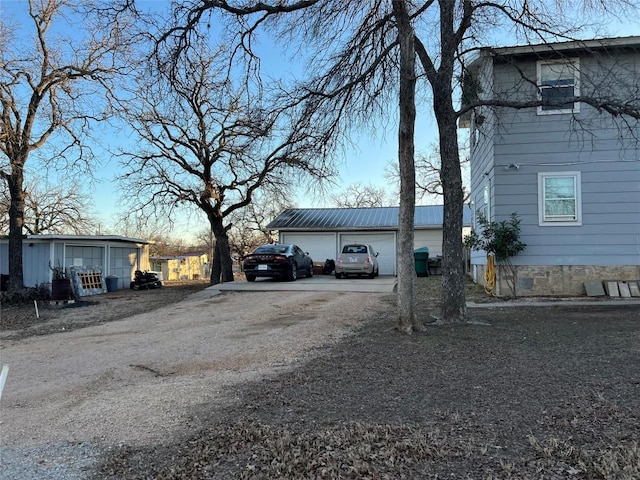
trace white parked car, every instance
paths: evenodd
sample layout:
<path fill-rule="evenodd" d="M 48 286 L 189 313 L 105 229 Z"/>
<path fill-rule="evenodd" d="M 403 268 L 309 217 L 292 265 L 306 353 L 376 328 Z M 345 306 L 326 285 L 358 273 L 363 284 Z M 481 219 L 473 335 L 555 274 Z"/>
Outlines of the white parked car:
<path fill-rule="evenodd" d="M 335 267 L 335 277 L 338 279 L 348 275 L 367 275 L 370 279 L 379 275 L 378 254 L 370 244 L 357 244 L 349 244 L 343 246 L 341 254 L 338 256 Z"/>

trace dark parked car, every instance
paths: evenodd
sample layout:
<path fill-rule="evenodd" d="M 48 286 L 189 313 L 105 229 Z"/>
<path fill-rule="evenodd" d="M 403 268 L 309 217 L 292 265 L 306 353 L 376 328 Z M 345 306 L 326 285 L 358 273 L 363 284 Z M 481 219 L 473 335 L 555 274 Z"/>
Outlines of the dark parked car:
<path fill-rule="evenodd" d="M 301 273 L 308 277 L 313 277 L 313 262 L 309 255 L 296 245 L 290 244 L 266 244 L 258 247 L 251 253 L 243 257 L 243 269 L 247 280 L 251 282 L 255 281 L 256 277 L 272 277 L 285 278 L 292 281 L 296 280 Z"/>

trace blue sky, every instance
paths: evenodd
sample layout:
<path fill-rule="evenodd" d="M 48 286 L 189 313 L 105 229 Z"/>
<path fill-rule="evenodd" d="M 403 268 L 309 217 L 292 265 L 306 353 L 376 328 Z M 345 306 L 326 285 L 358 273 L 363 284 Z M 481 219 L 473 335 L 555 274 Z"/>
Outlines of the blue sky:
<path fill-rule="evenodd" d="M 338 185 L 334 190 L 342 189 L 352 183 L 373 184 L 377 186 L 389 186 L 389 181 L 384 177 L 388 164 L 396 162 L 397 156 L 396 128 L 397 122 L 387 119 L 375 133 L 367 130 L 352 133 L 353 148 L 348 147 L 339 158 L 339 176 L 335 180 Z M 106 126 L 101 126 L 96 130 L 94 150 L 105 160 L 105 165 L 96 171 L 96 183 L 89 188 L 94 201 L 94 209 L 101 219 L 101 223 L 113 233 L 118 233 L 113 227 L 114 217 L 118 212 L 118 199 L 121 194 L 113 180 L 118 170 L 117 161 L 109 161 L 108 149 L 114 147 L 117 142 L 125 143 L 130 141 L 123 132 L 114 132 Z M 437 136 L 436 127 L 431 117 L 429 104 L 424 104 L 418 111 L 418 122 L 416 130 L 416 152 L 428 153 Z M 262 63 L 277 75 L 279 71 L 297 74 L 301 73 L 301 67 L 291 63 L 290 59 L 280 54 L 269 45 L 258 46 L 268 53 L 268 58 Z M 198 214 L 184 215 L 190 220 L 178 222 L 174 236 L 198 232 L 204 229 L 206 224 Z M 28 7 L 25 0 L 0 0 L 0 15 L 8 14 L 22 20 Z M 634 22 L 612 23 L 606 27 L 610 36 L 635 35 L 640 34 L 640 19 Z M 332 206 L 329 199 L 300 194 L 295 201 L 299 207 L 319 207 Z M 138 2 L 142 8 L 158 9 L 167 4 L 164 0 Z M 499 37 L 495 39 L 497 43 L 509 44 L 508 39 Z"/>

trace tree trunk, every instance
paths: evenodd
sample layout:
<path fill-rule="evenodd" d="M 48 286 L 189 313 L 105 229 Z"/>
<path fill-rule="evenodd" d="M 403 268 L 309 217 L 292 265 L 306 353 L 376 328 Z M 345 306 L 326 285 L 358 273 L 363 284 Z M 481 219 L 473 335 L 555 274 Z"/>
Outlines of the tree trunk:
<path fill-rule="evenodd" d="M 8 290 L 13 291 L 18 290 L 24 287 L 23 266 L 23 239 L 24 211 L 25 205 L 23 187 L 23 168 L 24 162 L 16 161 L 11 164 L 12 174 L 6 177 L 10 196 L 9 221 L 8 252 L 9 260 L 8 258 L 9 281 Z"/>
<path fill-rule="evenodd" d="M 415 262 L 413 253 L 414 241 L 415 191 L 414 139 L 416 110 L 415 105 L 415 87 L 416 83 L 414 33 L 404 1 L 394 0 L 393 5 L 394 14 L 398 23 L 398 38 L 400 46 L 400 74 L 398 147 L 400 179 L 399 231 L 398 246 L 398 309 L 397 328 L 402 331 L 423 330 L 423 325 L 418 321 L 415 309 Z"/>
<path fill-rule="evenodd" d="M 213 285 L 223 282 L 230 282 L 234 281 L 233 270 L 233 266 L 227 232 L 231 226 L 223 227 L 223 219 L 219 217 L 215 217 L 211 222 L 211 226 L 216 240 L 216 244 L 215 248 L 216 254 L 214 258 L 212 272 L 210 282 Z"/>
<path fill-rule="evenodd" d="M 457 138 L 457 118 L 454 111 L 450 95 L 445 94 L 450 91 L 450 84 L 445 77 L 439 77 L 439 82 L 434 90 L 434 108 L 439 130 L 439 140 L 441 160 L 441 167 L 440 176 L 443 190 L 444 202 L 442 278 L 442 323 L 459 323 L 467 321 L 467 312 L 465 294 L 463 244 L 462 233 L 464 196 Z"/>
<path fill-rule="evenodd" d="M 210 281 L 210 285 L 215 285 L 220 283 L 221 275 L 221 265 L 218 259 L 220 255 L 218 243 L 216 242 L 214 249 L 215 252 L 213 257 L 213 261 L 211 265 Z"/>

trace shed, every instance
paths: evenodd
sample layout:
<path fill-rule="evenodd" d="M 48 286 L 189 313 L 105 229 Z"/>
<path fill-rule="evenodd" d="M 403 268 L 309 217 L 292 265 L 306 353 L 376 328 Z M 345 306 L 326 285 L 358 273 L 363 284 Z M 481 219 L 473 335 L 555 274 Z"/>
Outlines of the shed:
<path fill-rule="evenodd" d="M 50 266 L 60 266 L 68 269 L 73 266 L 78 267 L 100 267 L 104 277 L 111 275 L 118 277 L 117 288 L 128 288 L 135 270 L 149 270 L 148 245 L 150 241 L 114 235 L 80 235 L 44 234 L 42 235 L 26 235 L 23 240 L 23 273 L 25 286 L 30 287 L 51 283 L 52 274 Z M 3 236 L 0 240 L 0 274 L 8 275 L 8 238 Z"/>

